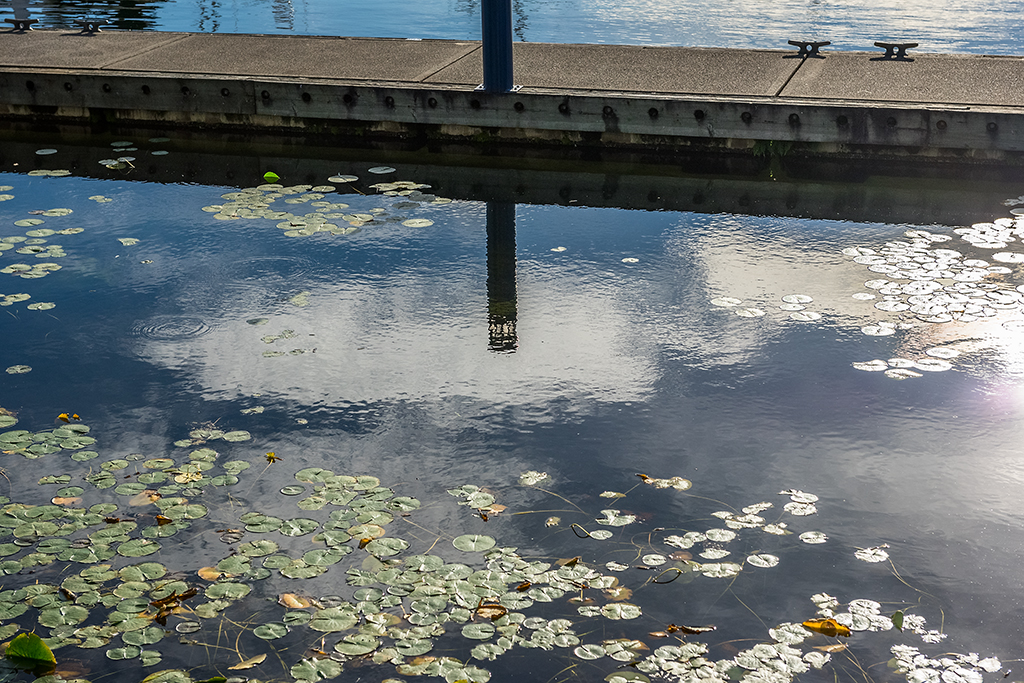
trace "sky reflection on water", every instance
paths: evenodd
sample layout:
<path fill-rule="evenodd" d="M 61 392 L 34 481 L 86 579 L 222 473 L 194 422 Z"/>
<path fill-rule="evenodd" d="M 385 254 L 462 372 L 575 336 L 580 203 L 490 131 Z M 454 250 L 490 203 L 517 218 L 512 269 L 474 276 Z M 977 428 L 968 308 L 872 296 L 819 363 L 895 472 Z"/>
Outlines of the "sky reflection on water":
<path fill-rule="evenodd" d="M 760 637 L 759 618 L 772 623 L 811 616 L 811 593 L 913 602 L 919 595 L 897 581 L 886 566 L 854 561 L 852 550 L 884 543 L 908 583 L 932 595 L 920 607 L 936 628 L 944 610 L 949 648 L 1011 658 L 1020 653 L 1023 579 L 1016 551 L 1024 544 L 1019 496 L 1024 470 L 1018 456 L 1024 410 L 1024 346 L 1002 323 L 1020 312 L 1001 313 L 997 322 L 927 326 L 884 337 L 863 336 L 860 326 L 894 317 L 850 296 L 876 275 L 839 252 L 846 246 L 879 246 L 919 226 L 734 215 L 522 204 L 517 207 L 517 348 L 513 354 L 488 350 L 487 245 L 484 203 L 466 200 L 407 212 L 435 220 L 428 228 L 373 224 L 350 236 L 285 237 L 270 219 L 218 221 L 199 209 L 236 188 L 70 178 L 35 178 L 3 173 L 16 198 L 1 205 L 8 235 L 25 232 L 9 224 L 32 210 L 66 206 L 76 213 L 45 225 L 85 227 L 85 233 L 61 237 L 64 269 L 39 280 L 0 279 L 0 292 L 24 291 L 58 306 L 50 312 L 28 312 L 21 303 L 0 319 L 4 361 L 34 366 L 28 375 L 2 375 L 3 405 L 19 410 L 23 425 L 45 424 L 65 408 L 81 411 L 109 449 L 160 454 L 193 423 L 209 421 L 254 432 L 253 450 L 281 452 L 288 466 L 270 470 L 239 498 L 240 504 L 270 497 L 299 467 L 329 463 L 351 472 L 371 472 L 426 500 L 461 482 L 507 488 L 527 468 L 551 472 L 558 493 L 592 511 L 611 505 L 596 494 L 633 488 L 637 473 L 692 478 L 696 499 L 643 487 L 620 504 L 645 516 L 643 523 L 622 533 L 645 538 L 652 528 L 707 524 L 710 511 L 768 500 L 781 507 L 780 490 L 798 488 L 820 495 L 819 515 L 791 521 L 794 531 L 823 530 L 833 539 L 824 546 L 805 546 L 792 537 L 750 542 L 745 551 L 777 551 L 785 563 L 776 572 L 742 576 L 734 591 L 758 616 L 718 591 L 688 594 L 682 585 L 642 598 L 650 615 L 667 623 L 711 621 L 739 637 Z M 600 553 L 561 530 L 548 530 L 540 513 L 471 522 L 531 554 Z M 851 362 L 921 356 L 925 347 L 955 343 L 965 349 L 952 370 L 903 381 L 851 368 Z M 809 294 L 822 320 L 798 323 L 778 307 L 784 294 Z M 566 506 L 532 492 L 509 491 L 503 501 L 518 511 Z M 731 295 L 767 314 L 745 319 L 709 301 Z M 397 202 L 371 195 L 344 194 L 353 212 Z M 464 527 L 468 520 L 428 512 L 425 519 L 450 532 Z M 864 637 L 861 653 L 871 665 L 888 655 Z M 304 354 L 264 358 L 264 351 L 297 349 Z M 86 198 L 99 193 L 115 201 L 98 205 Z M 256 404 L 267 407 L 262 415 L 239 414 Z M 981 221 L 1007 214 L 997 204 Z M 308 307 L 289 302 L 307 290 Z M 288 329 L 293 338 L 260 341 Z"/>

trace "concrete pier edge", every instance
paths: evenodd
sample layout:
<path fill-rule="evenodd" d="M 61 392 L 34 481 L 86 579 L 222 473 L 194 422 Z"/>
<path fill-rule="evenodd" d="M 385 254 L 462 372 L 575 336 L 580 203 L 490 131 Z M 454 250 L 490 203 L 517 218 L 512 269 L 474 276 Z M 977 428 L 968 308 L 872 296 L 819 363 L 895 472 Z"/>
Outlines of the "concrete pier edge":
<path fill-rule="evenodd" d="M 477 92 L 482 67 L 479 42 L 144 32 L 71 33 L 56 31 L 0 32 L 0 118 L 25 121 L 144 125 L 303 134 L 335 139 L 413 139 L 558 148 L 577 147 L 740 154 L 793 155 L 840 159 L 890 159 L 1024 166 L 1024 57 L 912 54 L 912 60 L 880 59 L 880 53 L 823 52 L 823 58 L 799 58 L 795 51 L 517 43 L 514 50 L 518 93 Z"/>

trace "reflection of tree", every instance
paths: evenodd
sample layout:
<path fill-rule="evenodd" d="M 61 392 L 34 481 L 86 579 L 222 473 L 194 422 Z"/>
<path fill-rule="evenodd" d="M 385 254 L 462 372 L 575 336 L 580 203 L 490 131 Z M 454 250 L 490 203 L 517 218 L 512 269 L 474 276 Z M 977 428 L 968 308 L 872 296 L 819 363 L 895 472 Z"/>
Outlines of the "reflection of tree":
<path fill-rule="evenodd" d="M 513 25 L 513 31 L 516 38 L 522 42 L 526 42 L 525 33 L 528 28 L 528 17 L 522 0 L 513 0 L 512 6 L 514 22 Z"/>
<path fill-rule="evenodd" d="M 529 17 L 526 12 L 526 6 L 523 0 L 513 0 L 512 8 L 513 12 L 513 32 L 516 38 L 522 42 L 526 42 L 525 34 L 529 27 Z M 457 12 L 464 13 L 472 16 L 478 13 L 480 8 L 480 4 L 479 0 L 457 0 L 455 7 Z"/>
<path fill-rule="evenodd" d="M 294 28 L 294 9 L 291 0 L 273 0 L 273 6 L 272 10 L 276 29 L 291 30 Z"/>
<path fill-rule="evenodd" d="M 197 26 L 197 30 L 201 32 L 217 32 L 219 28 L 220 12 L 219 13 L 220 5 L 216 0 L 211 0 L 208 7 L 205 3 L 200 2 L 199 7 L 200 17 Z"/>
<path fill-rule="evenodd" d="M 497 352 L 514 352 L 517 346 L 516 320 L 517 316 L 516 283 L 515 203 L 504 201 L 488 201 L 487 206 L 487 268 L 489 350 Z"/>
<path fill-rule="evenodd" d="M 111 28 L 127 30 L 159 29 L 158 10 L 164 0 L 37 0 L 30 5 L 26 0 L 14 0 L 13 4 L 16 16 L 20 18 L 28 18 L 28 14 L 39 21 L 36 28 L 65 29 L 78 29 L 75 21 L 81 18 L 97 18 L 107 21 L 105 28 Z"/>

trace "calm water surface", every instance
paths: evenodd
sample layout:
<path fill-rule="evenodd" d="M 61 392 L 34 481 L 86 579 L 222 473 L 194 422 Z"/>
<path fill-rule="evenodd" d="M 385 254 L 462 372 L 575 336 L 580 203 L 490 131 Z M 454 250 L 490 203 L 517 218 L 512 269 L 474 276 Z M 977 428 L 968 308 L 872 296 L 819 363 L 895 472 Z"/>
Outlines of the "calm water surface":
<path fill-rule="evenodd" d="M 200 584 L 194 572 L 232 550 L 216 538 L 252 509 L 279 516 L 327 518 L 278 493 L 302 467 L 327 467 L 341 474 L 370 474 L 424 507 L 387 527 L 412 547 L 479 568 L 483 558 L 453 549 L 451 538 L 466 533 L 490 535 L 529 559 L 581 558 L 602 573 L 610 560 L 631 567 L 615 574 L 644 614 L 636 620 L 585 618 L 563 598 L 524 612 L 572 619 L 584 643 L 622 637 L 643 640 L 651 650 L 669 642 L 647 635 L 671 624 L 717 625 L 717 632 L 689 639 L 710 644 L 713 662 L 768 639 L 767 627 L 814 617 L 813 593 L 877 600 L 885 617 L 902 608 L 948 636 L 936 645 L 908 632 L 857 632 L 833 665 L 802 680 L 901 680 L 885 665 L 892 644 L 906 642 L 930 654 L 975 652 L 1005 660 L 997 681 L 1021 654 L 1024 515 L 1021 511 L 1024 361 L 1023 313 L 1010 304 L 975 322 L 925 323 L 911 312 L 876 310 L 885 295 L 863 283 L 883 277 L 841 250 L 860 246 L 879 250 L 919 228 L 951 239 L 932 244 L 998 265 L 993 252 L 1020 253 L 1020 241 L 983 249 L 968 244 L 948 226 L 521 203 L 514 207 L 514 259 L 497 203 L 384 196 L 369 186 L 387 180 L 419 180 L 403 171 L 374 176 L 377 159 L 346 163 L 338 171 L 359 177 L 309 200 L 348 204 L 332 222 L 345 229 L 356 212 L 376 217 L 351 234 L 287 235 L 274 218 L 217 219 L 211 207 L 263 182 L 258 173 L 234 186 L 140 182 L 130 169 L 79 168 L 69 177 L 28 177 L 27 168 L 60 169 L 78 151 L 54 139 L 57 155 L 6 159 L 0 183 L 13 198 L 0 203 L 1 238 L 16 238 L 31 230 L 81 228 L 81 233 L 45 235 L 38 248 L 60 243 L 67 255 L 56 259 L 2 250 L 0 266 L 56 261 L 63 268 L 36 280 L 0 273 L 0 294 L 31 294 L 0 311 L 0 366 L 29 365 L 32 372 L 0 375 L 0 406 L 17 414 L 17 429 L 52 430 L 57 414 L 75 411 L 90 428 L 100 459 L 76 463 L 65 450 L 34 461 L 6 454 L 9 498 L 43 504 L 57 489 L 35 485 L 42 475 L 66 473 L 85 489 L 83 506 L 112 500 L 121 516 L 152 525 L 151 509 L 80 482 L 98 463 L 137 454 L 181 460 L 190 449 L 172 445 L 202 424 L 252 433 L 250 441 L 206 443 L 228 458 L 252 464 L 237 485 L 194 494 L 211 512 L 150 557 Z M 737 540 L 691 547 L 692 562 L 712 562 L 698 554 L 721 546 L 736 563 L 757 552 L 776 555 L 778 567 L 746 567 L 735 580 L 700 577 L 659 586 L 648 582 L 666 566 L 688 567 L 682 554 L 644 571 L 644 555 L 678 552 L 665 538 L 724 526 L 712 513 L 763 502 L 766 522 L 786 522 L 791 536 L 740 528 Z M 602 680 L 619 662 L 581 660 L 570 647 L 548 651 L 516 648 L 492 662 L 473 660 L 500 680 Z M 311 581 L 265 578 L 233 620 L 276 621 L 278 592 L 350 596 L 344 569 L 364 561 L 360 550 Z M 190 668 L 199 681 L 240 660 L 233 652 L 167 645 L 171 637 L 151 647 L 165 651 L 164 665 L 140 670 L 139 659 L 101 665 L 137 678 L 168 665 Z M 895 358 L 927 362 L 926 348 L 959 350 L 950 369 L 900 381 L 850 364 Z M 321 634 L 298 628 L 281 647 L 281 661 L 249 674 L 280 681 Z M 486 487 L 506 509 L 485 521 L 444 491 L 465 484 Z M 819 496 L 814 516 L 783 513 L 790 488 Z M 393 668 L 348 665 L 339 681 L 383 680 Z M 982 280 L 1011 292 L 1024 276 L 1013 262 Z M 467 659 L 474 642 L 451 635 L 432 654 Z M 817 320 L 795 321 L 781 297 L 804 294 Z M 1012 217 L 1000 200 L 1020 193 L 990 189 L 991 206 L 976 222 Z M 637 475 L 692 480 L 686 493 L 643 485 Z M 238 643 L 246 658 L 274 648 L 241 627 Z M 312 203 L 284 203 L 307 190 L 275 198 L 271 210 L 315 213 Z M 308 539 L 272 535 L 295 556 L 317 545 Z M 885 545 L 892 563 L 857 560 L 857 550 Z M 638 517 L 625 527 L 599 525 L 608 508 Z M 861 329 L 880 322 L 907 323 L 892 335 L 871 337 Z M 139 140 L 138 165 L 163 163 L 148 152 L 166 145 Z M 611 530 L 609 540 L 579 539 L 568 526 Z M 196 638 L 209 646 L 226 624 L 211 618 Z M 538 488 L 518 486 L 519 476 L 530 469 L 550 475 Z M 498 351 L 495 324 L 503 321 L 515 351 Z M 804 544 L 797 535 L 812 530 L 828 534 L 822 545 Z M 12 586 L 49 578 L 22 573 L 9 577 Z M 442 177 L 427 192 L 444 198 L 450 191 Z M 74 212 L 55 217 L 31 213 L 60 207 Z M 721 296 L 743 301 L 731 308 L 711 304 Z M 758 318 L 737 315 L 743 307 L 764 311 Z M 14 221 L 37 217 L 41 226 L 15 226 Z M 37 301 L 57 304 L 50 310 L 28 310 Z M 818 635 L 802 651 L 832 642 Z M 309 181 L 300 171 L 281 185 Z"/>
<path fill-rule="evenodd" d="M 834 50 L 874 50 L 874 41 L 918 42 L 920 51 L 993 54 L 1022 54 L 1024 39 L 1019 19 L 1024 11 L 1022 0 L 985 4 L 956 0 L 916 0 L 894 4 L 875 0 L 757 0 L 740 4 L 677 0 L 593 0 L 513 0 L 513 28 L 517 40 L 533 42 L 636 44 L 788 49 L 787 39 L 832 40 Z M 39 17 L 41 27 L 71 28 L 73 19 L 81 16 L 106 17 L 116 28 L 178 31 L 455 39 L 480 39 L 479 3 L 475 0 L 399 0 L 385 5 L 331 0 L 155 0 L 112 3 L 87 0 L 13 0 L 3 14 Z"/>

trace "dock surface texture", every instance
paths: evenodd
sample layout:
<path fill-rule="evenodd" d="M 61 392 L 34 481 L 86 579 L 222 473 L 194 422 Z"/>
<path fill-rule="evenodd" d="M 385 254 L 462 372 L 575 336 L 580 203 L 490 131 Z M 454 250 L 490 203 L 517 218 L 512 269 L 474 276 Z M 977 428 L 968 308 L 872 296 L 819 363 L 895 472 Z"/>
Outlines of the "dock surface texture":
<path fill-rule="evenodd" d="M 822 51 L 821 56 L 800 57 L 796 51 L 599 45 L 514 43 L 514 92 L 492 93 L 475 90 L 482 80 L 481 43 L 462 41 L 143 32 L 0 31 L 0 117 L 18 119 L 140 123 L 372 137 L 415 136 L 447 140 L 662 149 L 687 148 L 779 155 L 795 150 L 814 155 L 904 157 L 1024 164 L 1024 57 L 909 53 L 908 59 L 886 59 L 883 52 Z"/>

